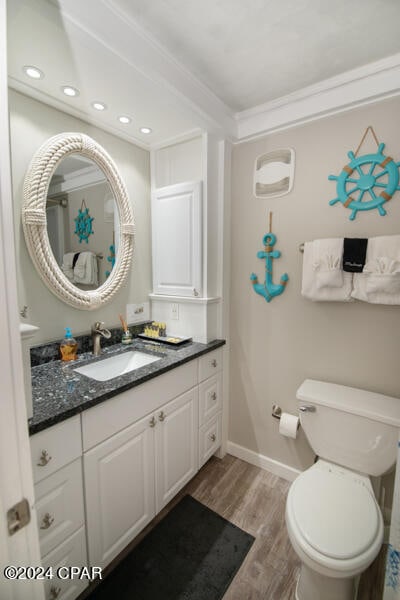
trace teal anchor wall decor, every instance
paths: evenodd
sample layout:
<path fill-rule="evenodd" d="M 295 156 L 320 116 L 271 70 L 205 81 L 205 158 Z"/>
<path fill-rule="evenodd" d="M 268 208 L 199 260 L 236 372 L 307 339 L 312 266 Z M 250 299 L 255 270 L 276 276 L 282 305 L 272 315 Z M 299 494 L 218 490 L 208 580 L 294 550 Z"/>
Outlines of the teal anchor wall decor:
<path fill-rule="evenodd" d="M 283 293 L 289 278 L 287 273 L 284 273 L 281 277 L 280 284 L 274 284 L 272 280 L 272 260 L 280 257 L 282 252 L 272 249 L 276 242 L 276 236 L 271 233 L 272 223 L 272 213 L 270 213 L 269 220 L 269 232 L 263 238 L 264 251 L 257 252 L 257 257 L 261 259 L 265 259 L 265 280 L 263 284 L 259 283 L 257 275 L 253 272 L 250 277 L 254 290 L 258 294 L 264 297 L 267 302 L 270 302 L 274 297 Z"/>

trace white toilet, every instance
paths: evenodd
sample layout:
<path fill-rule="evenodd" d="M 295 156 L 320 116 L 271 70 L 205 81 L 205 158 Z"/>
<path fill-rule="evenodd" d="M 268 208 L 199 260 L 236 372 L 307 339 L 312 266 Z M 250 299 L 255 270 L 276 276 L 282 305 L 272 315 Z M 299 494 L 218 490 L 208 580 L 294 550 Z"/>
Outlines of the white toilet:
<path fill-rule="evenodd" d="M 381 476 L 395 464 L 400 425 L 400 399 L 339 385 L 306 379 L 297 392 L 301 423 L 310 444 L 319 459 L 314 465 L 301 474 L 292 484 L 288 494 L 286 508 L 286 523 L 292 546 L 302 562 L 302 567 L 296 591 L 296 600 L 355 600 L 357 578 L 370 564 L 378 554 L 383 540 L 383 520 L 369 476 Z"/>

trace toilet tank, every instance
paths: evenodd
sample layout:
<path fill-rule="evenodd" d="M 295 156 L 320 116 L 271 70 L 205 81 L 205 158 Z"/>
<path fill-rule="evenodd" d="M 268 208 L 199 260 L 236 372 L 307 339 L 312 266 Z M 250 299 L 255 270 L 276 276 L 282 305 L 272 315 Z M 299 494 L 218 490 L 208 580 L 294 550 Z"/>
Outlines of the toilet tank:
<path fill-rule="evenodd" d="M 400 425 L 400 399 L 342 385 L 306 379 L 297 391 L 297 395 L 301 425 L 314 452 L 320 457 L 348 468 L 372 476 L 382 475 L 395 464 Z M 301 407 L 312 407 L 304 411 Z"/>

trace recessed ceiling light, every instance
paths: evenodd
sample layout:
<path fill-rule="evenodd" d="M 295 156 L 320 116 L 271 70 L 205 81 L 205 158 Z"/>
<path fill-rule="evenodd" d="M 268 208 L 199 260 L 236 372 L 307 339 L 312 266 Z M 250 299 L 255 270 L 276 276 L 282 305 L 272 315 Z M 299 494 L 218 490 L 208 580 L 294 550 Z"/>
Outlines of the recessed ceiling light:
<path fill-rule="evenodd" d="M 106 109 L 107 107 L 104 103 L 97 101 L 93 102 L 92 103 L 92 107 L 97 110 L 100 111 L 102 111 Z"/>
<path fill-rule="evenodd" d="M 61 88 L 64 94 L 70 97 L 74 97 L 79 95 L 79 90 L 71 86 L 64 86 Z"/>
<path fill-rule="evenodd" d="M 44 77 L 44 73 L 41 70 L 34 66 L 30 66 L 28 65 L 23 67 L 23 70 L 26 75 L 33 79 L 41 79 Z"/>
<path fill-rule="evenodd" d="M 141 129 L 140 127 L 140 132 L 144 134 L 150 134 L 152 131 L 152 129 L 148 127 L 142 127 Z"/>
<path fill-rule="evenodd" d="M 131 118 L 127 116 L 119 116 L 118 119 L 122 124 L 129 124 L 131 122 Z"/>

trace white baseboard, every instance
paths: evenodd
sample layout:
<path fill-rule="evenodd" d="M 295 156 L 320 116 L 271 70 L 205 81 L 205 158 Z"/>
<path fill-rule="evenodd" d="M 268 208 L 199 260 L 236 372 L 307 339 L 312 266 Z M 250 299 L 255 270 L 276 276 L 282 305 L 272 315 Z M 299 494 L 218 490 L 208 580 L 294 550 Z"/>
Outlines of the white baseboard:
<path fill-rule="evenodd" d="M 249 463 L 272 473 L 288 481 L 294 481 L 301 471 L 285 464 L 263 455 L 255 452 L 228 440 L 227 445 L 227 453 L 228 453 Z"/>

